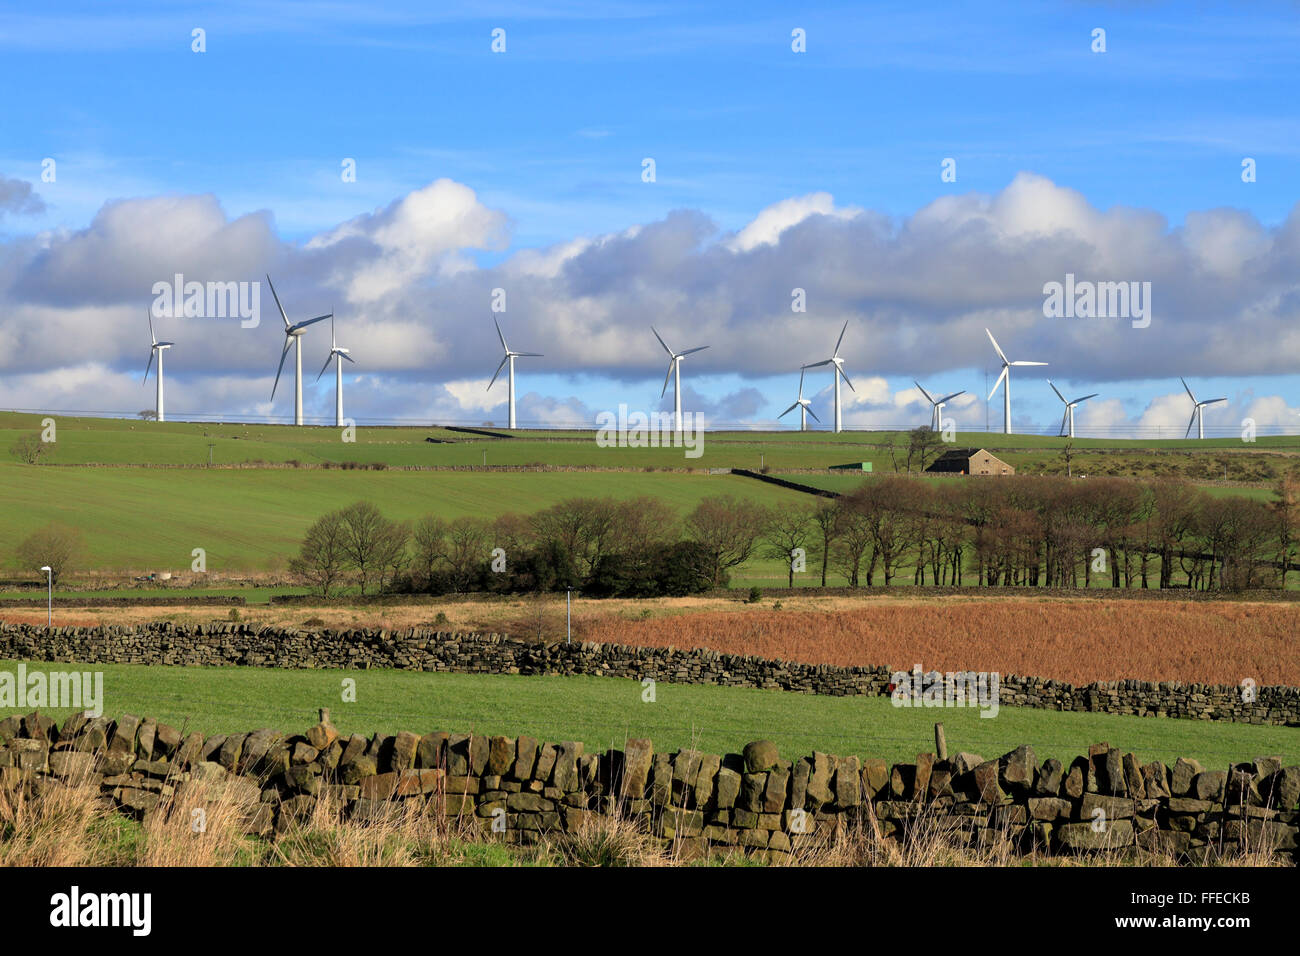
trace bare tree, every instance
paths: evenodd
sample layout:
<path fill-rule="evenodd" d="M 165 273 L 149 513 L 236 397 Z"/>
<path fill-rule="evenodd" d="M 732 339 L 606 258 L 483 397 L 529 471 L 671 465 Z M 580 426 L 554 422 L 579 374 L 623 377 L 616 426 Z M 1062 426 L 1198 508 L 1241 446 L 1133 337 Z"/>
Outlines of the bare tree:
<path fill-rule="evenodd" d="M 59 524 L 51 523 L 30 535 L 20 543 L 15 553 L 20 566 L 33 572 L 46 565 L 51 568 L 52 583 L 57 584 L 60 578 L 75 570 L 84 558 L 84 547 L 81 531 Z"/>
<path fill-rule="evenodd" d="M 794 588 L 794 561 L 796 549 L 802 549 L 805 553 L 813 541 L 816 530 L 812 509 L 795 506 L 773 510 L 762 536 L 767 545 L 765 552 L 767 556 L 784 560 L 788 575 L 788 587 Z"/>
<path fill-rule="evenodd" d="M 830 558 L 832 546 L 839 532 L 840 510 L 838 499 L 821 499 L 812 512 L 812 519 L 820 535 L 821 579 L 821 587 L 826 587 L 828 565 Z"/>
<path fill-rule="evenodd" d="M 341 513 L 336 511 L 322 516 L 310 527 L 300 547 L 299 555 L 289 561 L 289 567 L 292 572 L 306 579 L 322 598 L 328 598 L 332 589 L 341 584 L 345 574 L 348 561 L 343 544 L 345 531 Z"/>
<path fill-rule="evenodd" d="M 456 591 L 462 593 L 467 591 L 474 585 L 483 567 L 490 559 L 489 532 L 486 523 L 474 517 L 464 516 L 454 520 L 448 525 L 446 549 L 444 556 L 451 584 Z M 518 555 L 511 557 L 507 551 L 507 560 L 518 560 Z"/>
<path fill-rule="evenodd" d="M 742 564 L 754 554 L 768 521 L 768 515 L 762 507 L 727 496 L 704 498 L 686 520 L 686 530 L 689 537 L 703 548 L 709 557 L 712 584 L 719 587 L 724 574 L 731 568 Z"/>
<path fill-rule="evenodd" d="M 416 521 L 411 534 L 412 555 L 411 560 L 412 574 L 416 586 L 424 590 L 429 590 L 444 562 L 444 556 L 447 546 L 446 541 L 448 530 L 446 522 L 432 515 L 426 515 Z"/>
<path fill-rule="evenodd" d="M 349 564 L 356 571 L 362 595 L 365 595 L 368 584 L 376 580 L 382 585 L 384 571 L 392 555 L 398 534 L 393 527 L 393 523 L 384 518 L 377 508 L 369 502 L 360 501 L 344 509 L 340 514 L 343 527 L 342 550 Z M 405 537 L 401 536 L 401 546 L 405 546 Z"/>
<path fill-rule="evenodd" d="M 10 452 L 20 461 L 29 465 L 37 463 L 46 450 L 46 443 L 42 442 L 39 435 L 25 435 L 18 438 L 10 447 Z"/>

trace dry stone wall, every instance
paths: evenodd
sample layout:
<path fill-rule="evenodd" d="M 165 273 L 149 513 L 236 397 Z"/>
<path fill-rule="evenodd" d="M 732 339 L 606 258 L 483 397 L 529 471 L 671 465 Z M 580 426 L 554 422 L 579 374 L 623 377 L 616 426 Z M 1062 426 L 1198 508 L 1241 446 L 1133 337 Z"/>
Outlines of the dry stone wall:
<path fill-rule="evenodd" d="M 753 741 L 738 754 L 715 755 L 692 750 L 656 753 L 649 739 L 628 740 L 623 749 L 587 754 L 582 743 L 451 733 L 341 736 L 324 711 L 321 722 L 299 735 L 268 730 L 207 736 L 128 714 L 113 720 L 73 714 L 62 726 L 37 713 L 0 719 L 0 818 L 11 819 L 20 797 L 37 800 L 68 784 L 90 787 L 107 804 L 140 820 L 156 815 L 188 826 L 197 795 L 234 808 L 245 832 L 271 837 L 320 812 L 371 822 L 412 809 L 436 818 L 455 818 L 507 843 L 526 844 L 574 833 L 603 815 L 618 814 L 644 828 L 679 858 L 739 850 L 776 863 L 825 846 L 854 831 L 867 839 L 900 840 L 919 827 L 959 845 L 1051 854 L 1134 848 L 1157 850 L 1180 862 L 1205 863 L 1241 850 L 1263 851 L 1295 864 L 1300 826 L 1300 770 L 1269 756 L 1215 771 L 1190 760 L 1142 764 L 1131 754 L 1101 743 L 1067 765 L 1053 759 L 1040 762 L 1028 745 L 991 760 L 965 752 L 944 760 L 926 752 L 903 764 L 822 753 L 786 760 L 771 741 Z"/>
<path fill-rule="evenodd" d="M 349 669 L 386 668 L 467 673 L 588 675 L 695 684 L 773 689 L 815 694 L 880 696 L 891 693 L 891 668 L 816 665 L 718 653 L 702 649 L 655 648 L 585 642 L 544 645 L 495 634 L 445 633 L 425 629 L 340 631 L 280 628 L 237 623 L 182 626 L 164 622 L 137 626 L 45 627 L 0 622 L 0 658 L 34 661 Z M 1074 711 L 1300 726 L 1300 689 L 1284 686 L 1255 687 L 1250 700 L 1235 686 L 1121 680 L 1078 686 L 1046 678 L 1000 675 L 999 705 Z"/>

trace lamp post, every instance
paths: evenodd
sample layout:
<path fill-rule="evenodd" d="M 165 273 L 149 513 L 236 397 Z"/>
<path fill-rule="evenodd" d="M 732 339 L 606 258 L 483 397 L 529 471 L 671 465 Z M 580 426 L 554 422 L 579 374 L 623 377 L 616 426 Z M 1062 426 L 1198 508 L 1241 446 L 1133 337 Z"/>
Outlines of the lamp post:
<path fill-rule="evenodd" d="M 41 570 L 47 573 L 47 628 L 52 626 L 52 567 L 48 566 L 42 566 Z"/>

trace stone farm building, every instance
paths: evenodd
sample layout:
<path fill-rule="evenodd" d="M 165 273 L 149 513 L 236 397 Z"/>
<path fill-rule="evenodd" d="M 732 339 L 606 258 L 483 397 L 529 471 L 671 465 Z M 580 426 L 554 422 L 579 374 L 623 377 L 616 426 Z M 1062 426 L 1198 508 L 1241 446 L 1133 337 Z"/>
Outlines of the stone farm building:
<path fill-rule="evenodd" d="M 938 458 L 926 471 L 933 473 L 957 473 L 978 476 L 987 475 L 991 476 L 1010 475 L 1015 474 L 1015 469 L 983 449 L 967 448 L 949 450 Z"/>

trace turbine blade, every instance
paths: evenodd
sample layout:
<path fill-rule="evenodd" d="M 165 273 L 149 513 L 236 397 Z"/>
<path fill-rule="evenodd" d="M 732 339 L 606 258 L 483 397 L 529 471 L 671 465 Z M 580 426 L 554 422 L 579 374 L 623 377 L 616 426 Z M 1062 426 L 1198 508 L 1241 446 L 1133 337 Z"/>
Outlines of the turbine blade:
<path fill-rule="evenodd" d="M 820 425 L 820 420 L 813 411 L 809 405 L 807 408 L 808 414 L 812 416 L 816 422 L 817 421 Z"/>
<path fill-rule="evenodd" d="M 671 357 L 675 357 L 675 355 L 670 348 L 652 325 L 652 330 L 659 342 L 664 349 Z"/>
<path fill-rule="evenodd" d="M 1052 382 L 1048 379 L 1048 384 L 1057 395 L 1063 403 L 1069 404 L 1064 397 Z"/>
<path fill-rule="evenodd" d="M 152 323 L 151 311 L 147 307 L 146 312 L 148 320 L 151 337 L 151 344 L 157 344 L 155 332 Z"/>
<path fill-rule="evenodd" d="M 346 360 L 356 365 L 354 358 L 353 360 L 347 352 L 340 351 L 336 353 Z"/>
<path fill-rule="evenodd" d="M 506 355 L 496 370 L 486 390 L 490 390 L 496 379 L 507 364 L 509 360 L 509 355 Z"/>
<path fill-rule="evenodd" d="M 286 337 L 275 381 L 271 395 L 272 401 L 278 386 L 278 381 L 281 375 L 285 359 L 292 343 L 292 338 L 286 334 Z"/>
<path fill-rule="evenodd" d="M 329 314 L 325 314 L 299 323 L 292 328 L 296 329 L 300 329 L 333 317 Z"/>
<path fill-rule="evenodd" d="M 1067 409 L 1063 415 L 1061 425 L 1058 433 L 1058 437 L 1062 437 L 1066 436 L 1068 416 L 1068 405 Z"/>
<path fill-rule="evenodd" d="M 839 337 L 833 354 L 834 356 L 838 356 L 839 350 L 847 328 L 848 321 L 846 320 Z"/>
<path fill-rule="evenodd" d="M 800 402 L 796 402 L 779 415 L 778 414 L 778 419 L 782 418 L 787 414 L 800 406 Z"/>
<path fill-rule="evenodd" d="M 935 401 L 928 391 L 927 391 L 914 379 L 914 383 L 916 386 L 931 404 L 935 404 Z"/>
<path fill-rule="evenodd" d="M 155 352 L 155 349 L 151 348 L 148 361 L 142 382 L 143 385 L 147 380 Z"/>
<path fill-rule="evenodd" d="M 942 397 L 944 398 L 939 399 L 937 403 L 934 403 L 940 405 L 945 404 L 954 398 L 960 396 L 958 395 L 964 394 L 964 390 Z"/>
<path fill-rule="evenodd" d="M 1050 363 L 1031 361 L 1016 361 L 1008 363 L 1013 366 L 1046 366 Z"/>
<path fill-rule="evenodd" d="M 1185 438 L 1189 437 L 1191 429 L 1196 419 L 1197 412 L 1199 409 L 1198 405 L 1194 410 L 1191 417 L 1185 434 Z"/>
<path fill-rule="evenodd" d="M 666 393 L 666 388 L 672 375 L 676 361 L 675 356 L 670 362 L 661 393 L 661 399 Z"/>
<path fill-rule="evenodd" d="M 991 399 L 1001 385 L 1003 380 L 1007 378 L 1009 366 L 1004 365 L 999 376 L 990 392 L 987 400 L 991 400 Z"/>
<path fill-rule="evenodd" d="M 1092 394 L 1084 396 L 1075 400 L 1072 404 L 1076 405 L 1081 403 L 1093 397 L 1097 397 L 1098 393 L 1092 393 Z"/>
<path fill-rule="evenodd" d="M 852 391 L 856 391 L 851 381 L 848 376 L 841 367 L 837 366 L 837 373 L 842 376 L 845 382 Z"/>
<path fill-rule="evenodd" d="M 268 274 L 267 275 L 267 282 L 270 287 L 277 306 L 284 322 L 286 328 L 290 328 L 291 325 L 283 308 Z"/>
<path fill-rule="evenodd" d="M 801 370 L 825 366 L 831 364 L 832 360 L 826 360 L 801 366 Z"/>
<path fill-rule="evenodd" d="M 327 369 L 331 359 L 333 359 L 336 353 L 332 351 L 327 357 L 326 361 L 323 366 L 315 381 L 319 381 L 325 370 Z"/>
<path fill-rule="evenodd" d="M 1225 398 L 1216 398 L 1199 403 L 1204 406 L 1208 405 L 1225 402 L 1228 400 Z"/>
<path fill-rule="evenodd" d="M 1194 403 L 1197 404 L 1197 400 L 1196 400 L 1194 395 L 1191 391 L 1184 379 L 1180 376 L 1180 381 L 1183 385 L 1187 393 Z"/>
<path fill-rule="evenodd" d="M 517 353 L 512 353 L 517 357 L 544 357 L 543 353 L 515 352 Z"/>
<path fill-rule="evenodd" d="M 705 346 L 701 347 L 698 347 L 687 350 L 680 354 L 684 356 L 698 352 L 709 348 L 709 346 Z"/>
<path fill-rule="evenodd" d="M 1004 363 L 1010 364 L 1009 363 L 1005 355 L 992 335 L 991 331 L 986 328 L 986 332 L 995 350 Z"/>
<path fill-rule="evenodd" d="M 331 311 L 330 317 L 331 323 L 331 352 L 337 347 L 336 336 L 335 321 L 333 312 Z"/>
<path fill-rule="evenodd" d="M 803 399 L 802 393 L 802 389 L 804 382 L 805 371 L 801 368 L 801 372 L 798 395 L 799 399 Z"/>
<path fill-rule="evenodd" d="M 509 351 L 508 346 L 499 325 L 499 322 L 494 315 L 494 324 L 504 351 L 508 353 Z"/>

